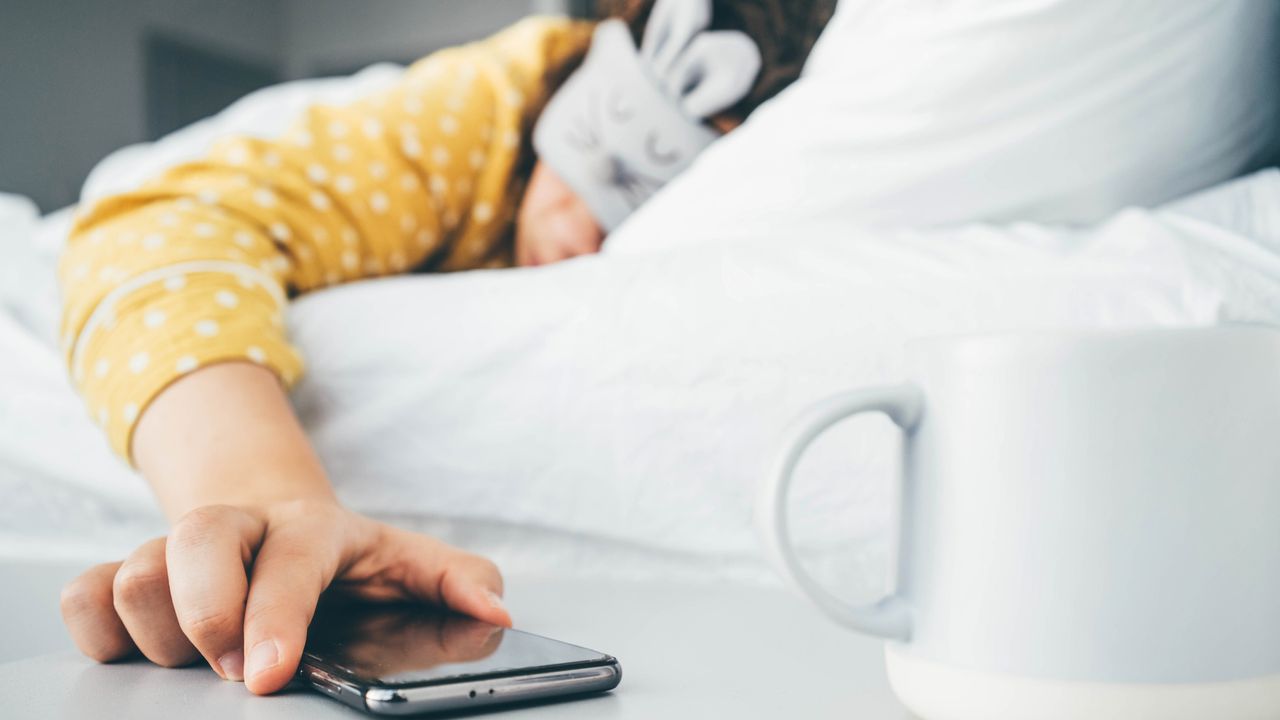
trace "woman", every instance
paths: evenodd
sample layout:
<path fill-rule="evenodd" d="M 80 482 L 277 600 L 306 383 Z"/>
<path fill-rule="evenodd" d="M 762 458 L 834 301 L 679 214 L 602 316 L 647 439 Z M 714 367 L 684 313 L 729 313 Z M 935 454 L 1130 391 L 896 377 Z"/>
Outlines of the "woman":
<path fill-rule="evenodd" d="M 301 359 L 288 343 L 281 319 L 285 298 L 334 284 L 390 273 L 542 264 L 597 251 L 606 231 L 691 160 L 697 151 L 794 80 L 834 0 L 628 1 L 615 11 L 627 24 L 602 23 L 585 64 L 592 25 L 555 19 L 530 19 L 479 43 L 438 53 L 412 66 L 397 86 L 346 107 L 314 107 L 280 140 L 230 138 L 202 160 L 175 168 L 136 191 L 106 199 L 84 211 L 60 264 L 65 293 L 64 344 L 73 378 L 115 448 L 148 479 L 173 526 L 170 536 L 145 543 L 123 561 L 93 567 L 65 589 L 62 602 L 65 621 L 82 651 L 106 662 L 138 652 L 159 665 L 180 666 L 203 657 L 223 679 L 242 681 L 255 693 L 272 693 L 293 678 L 317 598 L 329 587 L 374 600 L 411 598 L 437 602 L 489 622 L 510 625 L 495 565 L 430 538 L 371 521 L 341 507 L 285 393 L 302 372 Z"/>

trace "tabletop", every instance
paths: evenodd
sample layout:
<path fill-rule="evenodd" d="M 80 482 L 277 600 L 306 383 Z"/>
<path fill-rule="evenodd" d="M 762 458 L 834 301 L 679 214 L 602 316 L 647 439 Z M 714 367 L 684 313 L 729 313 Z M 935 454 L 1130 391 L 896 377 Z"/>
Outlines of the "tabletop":
<path fill-rule="evenodd" d="M 507 599 L 518 628 L 616 655 L 623 667 L 623 683 L 611 694 L 499 712 L 504 720 L 672 718 L 832 718 L 868 720 L 906 720 L 912 716 L 893 698 L 884 673 L 882 643 L 837 628 L 801 599 L 779 589 L 726 585 L 599 582 L 508 576 Z M 206 666 L 167 671 L 140 661 L 100 666 L 64 648 L 0 664 L 0 714 L 5 717 L 169 719 L 178 711 L 184 720 L 221 719 L 355 718 L 368 717 L 308 690 L 295 688 L 268 698 L 252 697 L 241 684 L 221 681 Z M 55 620 L 57 588 L 71 573 L 65 569 L 0 563 L 0 584 L 19 598 L 0 621 L 8 646 L 32 650 L 69 647 Z"/>

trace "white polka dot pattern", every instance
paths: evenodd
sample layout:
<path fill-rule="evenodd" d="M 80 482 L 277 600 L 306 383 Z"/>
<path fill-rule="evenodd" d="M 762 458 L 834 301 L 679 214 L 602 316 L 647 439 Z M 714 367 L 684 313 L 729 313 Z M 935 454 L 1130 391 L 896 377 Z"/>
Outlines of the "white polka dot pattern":
<path fill-rule="evenodd" d="M 519 184 L 514 174 L 531 117 L 525 114 L 545 92 L 541 78 L 581 52 L 589 41 L 590 25 L 562 20 L 531 19 L 482 43 L 439 53 L 410 67 L 398 84 L 342 107 L 313 106 L 277 140 L 234 136 L 216 143 L 206 159 L 173 168 L 136 191 L 83 207 L 59 268 L 67 303 L 62 345 L 78 388 L 117 452 L 127 457 L 133 425 L 153 398 L 177 378 L 211 364 L 239 359 L 269 367 L 288 385 L 302 374 L 301 358 L 288 344 L 281 310 L 286 296 L 354 279 L 408 271 L 431 259 L 433 269 L 466 269 L 510 261 L 509 223 Z"/>
<path fill-rule="evenodd" d="M 256 204 L 263 208 L 272 208 L 276 206 L 277 202 L 275 194 L 270 190 L 262 187 L 254 192 L 253 199 Z"/>
<path fill-rule="evenodd" d="M 167 318 L 166 312 L 156 309 L 151 309 L 146 312 L 144 316 L 144 325 L 149 329 L 155 329 L 163 325 Z"/>

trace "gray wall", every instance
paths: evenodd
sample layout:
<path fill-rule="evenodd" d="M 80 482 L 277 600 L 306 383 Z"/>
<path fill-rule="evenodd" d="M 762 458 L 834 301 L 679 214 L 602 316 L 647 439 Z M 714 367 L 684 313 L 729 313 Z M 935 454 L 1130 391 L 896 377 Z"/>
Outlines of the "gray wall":
<path fill-rule="evenodd" d="M 337 69 L 353 69 L 377 60 L 390 59 L 404 61 L 418 58 L 436 49 L 472 40 L 489 34 L 534 11 L 562 10 L 562 2 L 539 0 L 379 0 L 372 4 L 366 0 L 283 0 L 285 37 L 284 39 L 285 73 L 287 77 L 304 77 Z"/>
<path fill-rule="evenodd" d="M 14 192 L 32 197 L 47 212 L 75 202 L 86 173 L 100 159 L 118 147 L 145 139 L 145 116 L 143 34 L 152 29 L 175 33 L 209 48 L 282 69 L 284 77 L 303 77 L 322 72 L 355 68 L 377 60 L 412 60 L 440 47 L 484 36 L 530 12 L 563 12 L 568 0 L 0 0 L 0 187 L 0 192 Z"/>
<path fill-rule="evenodd" d="M 209 47 L 236 53 L 258 62 L 279 63 L 283 13 L 279 0 L 4 0 L 0 6 L 0 172 L 0 190 L 29 195 L 47 212 L 75 201 L 87 170 L 113 149 L 145 138 L 142 35 L 149 29 L 173 31 Z"/>

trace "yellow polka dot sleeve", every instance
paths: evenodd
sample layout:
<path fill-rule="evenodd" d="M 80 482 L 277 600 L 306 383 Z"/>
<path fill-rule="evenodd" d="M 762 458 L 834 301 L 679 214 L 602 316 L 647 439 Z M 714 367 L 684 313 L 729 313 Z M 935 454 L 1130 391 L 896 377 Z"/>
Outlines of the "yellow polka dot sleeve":
<path fill-rule="evenodd" d="M 436 53 L 411 67 L 395 87 L 344 107 L 311 107 L 283 137 L 271 140 L 242 137 L 225 139 L 201 160 L 176 167 L 135 191 L 107 198 L 82 211 L 58 267 L 64 295 L 63 348 L 73 380 L 116 451 L 128 459 L 134 424 L 154 397 L 182 375 L 214 362 L 249 361 L 271 368 L 288 387 L 300 376 L 304 363 L 287 339 L 283 319 L 287 298 L 319 287 L 422 267 L 451 270 L 510 264 L 511 223 L 520 190 L 530 125 L 548 94 L 548 80 L 580 57 L 589 41 L 590 26 L 565 20 L 540 18 L 523 21 L 484 41 Z"/>

